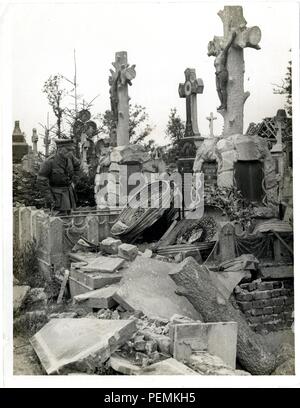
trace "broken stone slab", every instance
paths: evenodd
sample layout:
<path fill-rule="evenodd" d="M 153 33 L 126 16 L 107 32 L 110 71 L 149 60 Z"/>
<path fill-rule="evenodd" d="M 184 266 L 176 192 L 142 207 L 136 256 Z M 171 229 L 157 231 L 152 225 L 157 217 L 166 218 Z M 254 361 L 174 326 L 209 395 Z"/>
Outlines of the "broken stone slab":
<path fill-rule="evenodd" d="M 236 362 L 237 338 L 237 322 L 217 322 L 215 323 L 198 323 L 176 324 L 170 326 L 171 352 L 174 358 L 180 361 L 187 361 L 191 355 L 195 352 L 205 351 L 219 357 L 230 367 L 235 368 Z"/>
<path fill-rule="evenodd" d="M 31 338 L 30 342 L 41 362 L 47 374 L 65 374 L 71 371 L 82 371 L 91 373 L 109 359 L 112 353 L 120 346 L 130 339 L 136 330 L 136 324 L 134 320 L 104 320 L 84 318 L 78 319 L 53 319 Z"/>
<path fill-rule="evenodd" d="M 74 281 L 74 280 L 87 286 L 88 290 L 85 291 L 91 290 L 98 289 L 108 285 L 116 283 L 120 281 L 122 277 L 122 275 L 118 273 L 110 273 L 94 272 L 90 272 L 82 271 L 81 266 L 77 266 L 76 264 L 72 264 L 69 279 Z"/>
<path fill-rule="evenodd" d="M 157 363 L 151 365 L 141 370 L 140 374 L 143 375 L 197 375 L 198 373 L 193 370 L 182 363 L 173 358 L 169 358 L 164 360 Z"/>
<path fill-rule="evenodd" d="M 122 307 L 129 311 L 140 310 L 145 315 L 150 318 L 161 318 L 169 320 L 175 314 L 184 314 L 194 320 L 200 319 L 200 315 L 186 298 L 182 296 L 178 296 L 175 292 L 176 286 L 172 279 L 169 277 L 169 273 L 174 269 L 173 265 L 150 258 L 137 257 L 123 272 L 123 277 L 120 283 L 120 287 L 113 297 Z"/>
<path fill-rule="evenodd" d="M 133 261 L 136 257 L 138 254 L 138 250 L 137 246 L 130 244 L 123 243 L 125 244 L 121 244 L 118 248 L 118 256 L 125 259 L 129 261 Z"/>
<path fill-rule="evenodd" d="M 138 366 L 132 363 L 126 359 L 117 355 L 113 354 L 110 358 L 109 360 L 109 364 L 112 369 L 124 375 L 139 375 L 141 372 L 141 367 Z"/>
<path fill-rule="evenodd" d="M 100 245 L 100 249 L 106 253 L 109 254 L 117 254 L 118 252 L 118 248 L 122 243 L 122 241 L 121 240 L 110 237 L 108 237 L 101 241 Z"/>
<path fill-rule="evenodd" d="M 81 267 L 80 269 L 85 272 L 94 272 L 109 273 L 113 273 L 120 269 L 124 264 L 125 260 L 120 258 L 113 258 L 102 256 L 98 256 L 98 257 L 90 261 L 89 261 L 87 265 Z"/>
<path fill-rule="evenodd" d="M 31 288 L 29 287 L 31 286 L 23 285 L 21 286 L 14 286 L 13 289 L 13 312 L 16 313 L 22 308 L 25 302 L 27 296 Z"/>
<path fill-rule="evenodd" d="M 78 295 L 73 298 L 74 303 L 79 303 L 90 308 L 101 309 L 108 309 L 117 305 L 117 302 L 113 298 L 113 296 L 118 289 L 118 285 L 111 285 L 82 294 Z"/>
<path fill-rule="evenodd" d="M 245 371 L 241 370 L 237 370 L 233 368 L 224 362 L 219 356 L 210 354 L 209 352 L 203 352 L 192 354 L 189 358 L 185 363 L 185 364 L 199 374 L 204 375 L 252 375 Z"/>

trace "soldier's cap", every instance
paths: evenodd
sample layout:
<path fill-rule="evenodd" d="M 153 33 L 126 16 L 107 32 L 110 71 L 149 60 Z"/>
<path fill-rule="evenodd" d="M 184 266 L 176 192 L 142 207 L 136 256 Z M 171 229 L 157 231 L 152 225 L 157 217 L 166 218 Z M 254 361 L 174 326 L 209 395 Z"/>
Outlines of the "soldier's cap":
<path fill-rule="evenodd" d="M 74 146 L 74 140 L 72 139 L 55 139 L 55 144 L 56 142 L 57 147 L 66 147 L 70 146 L 70 147 Z"/>

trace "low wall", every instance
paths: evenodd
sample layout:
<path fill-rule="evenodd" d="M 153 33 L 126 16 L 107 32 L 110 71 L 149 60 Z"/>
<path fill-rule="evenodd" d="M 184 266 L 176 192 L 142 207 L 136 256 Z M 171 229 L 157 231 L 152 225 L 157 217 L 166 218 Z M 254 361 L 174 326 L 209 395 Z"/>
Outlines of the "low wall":
<path fill-rule="evenodd" d="M 39 265 L 45 276 L 49 276 L 62 267 L 69 267 L 69 263 L 68 254 L 81 236 L 96 244 L 110 235 L 110 230 L 120 213 L 119 209 L 92 210 L 86 211 L 87 210 L 76 211 L 70 216 L 57 217 L 53 216 L 49 211 L 30 207 L 21 206 L 13 208 L 13 241 L 14 249 L 23 247 L 28 242 L 36 241 L 37 247 L 37 254 Z"/>
<path fill-rule="evenodd" d="M 235 290 L 235 296 L 238 306 L 244 314 L 249 324 L 255 331 L 259 332 L 268 331 L 266 332 L 282 330 L 290 328 L 294 320 L 292 315 L 294 308 L 294 290 L 293 279 L 279 279 L 281 280 L 255 282 L 240 284 Z"/>

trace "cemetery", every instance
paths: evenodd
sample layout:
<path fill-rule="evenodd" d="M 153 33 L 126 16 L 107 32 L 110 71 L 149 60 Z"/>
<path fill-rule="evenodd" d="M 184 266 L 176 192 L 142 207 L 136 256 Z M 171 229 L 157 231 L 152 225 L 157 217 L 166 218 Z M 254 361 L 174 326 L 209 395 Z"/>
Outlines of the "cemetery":
<path fill-rule="evenodd" d="M 130 90 L 139 71 L 126 51 L 116 51 L 109 76 L 110 136 L 101 138 L 90 105 L 77 110 L 71 119 L 70 136 L 61 134 L 59 113 L 55 135 L 48 124 L 45 128 L 43 154 L 36 149 L 39 137 L 35 127 L 32 132 L 32 146 L 28 145 L 22 131 L 22 123 L 16 120 L 12 137 L 13 163 L 13 242 L 14 260 L 13 293 L 15 374 L 38 375 L 70 375 L 75 374 L 104 375 L 294 375 L 294 331 L 292 123 L 291 115 L 279 106 L 273 117 L 244 128 L 244 113 L 250 93 L 244 89 L 245 52 L 260 53 L 261 30 L 258 26 L 248 27 L 241 6 L 226 6 L 217 14 L 223 27 L 223 37 L 216 36 L 209 42 L 207 57 L 214 65 L 217 94 L 221 105 L 206 117 L 210 135 L 204 138 L 199 131 L 197 99 L 205 100 L 205 84 L 193 67 L 187 67 L 178 80 L 178 96 L 186 107 L 184 135 L 178 141 L 178 154 L 172 164 L 163 148 L 131 141 Z M 216 135 L 213 123 L 221 115 L 224 124 L 222 134 Z"/>

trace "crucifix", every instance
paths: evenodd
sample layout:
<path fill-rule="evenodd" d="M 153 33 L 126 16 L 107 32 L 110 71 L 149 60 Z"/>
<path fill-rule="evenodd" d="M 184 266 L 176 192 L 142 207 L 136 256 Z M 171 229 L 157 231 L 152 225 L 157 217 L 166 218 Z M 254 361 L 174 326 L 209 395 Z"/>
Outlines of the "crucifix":
<path fill-rule="evenodd" d="M 196 77 L 196 70 L 191 68 L 187 68 L 184 72 L 185 76 L 185 82 L 179 84 L 178 92 L 180 97 L 186 99 L 186 120 L 185 137 L 200 136 L 197 119 L 197 94 L 203 94 L 204 85 L 202 79 Z"/>
<path fill-rule="evenodd" d="M 128 85 L 132 85 L 132 80 L 136 77 L 135 65 L 130 66 L 127 61 L 127 51 L 122 51 L 115 54 L 115 60 L 112 64 L 116 71 L 110 70 L 111 76 L 109 77 L 110 93 L 111 107 L 113 118 L 117 123 L 116 127 L 117 139 L 117 146 L 129 145 L 129 104 Z"/>
<path fill-rule="evenodd" d="M 213 126 L 213 121 L 217 119 L 217 117 L 214 117 L 213 112 L 210 112 L 210 116 L 205 118 L 209 121 L 210 137 L 212 138 L 214 137 Z"/>
<path fill-rule="evenodd" d="M 219 11 L 218 14 L 223 23 L 223 37 L 219 37 L 215 36 L 213 40 L 208 43 L 208 56 L 215 56 L 215 61 L 214 63 L 216 71 L 216 85 L 221 104 L 217 111 L 224 117 L 224 128 L 223 135 L 243 134 L 244 103 L 251 93 L 244 91 L 244 48 L 249 47 L 256 49 L 260 49 L 259 44 L 261 37 L 261 32 L 260 28 L 256 26 L 248 28 L 246 27 L 247 23 L 243 15 L 243 10 L 241 6 L 225 6 L 223 10 Z"/>

